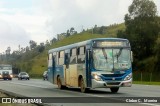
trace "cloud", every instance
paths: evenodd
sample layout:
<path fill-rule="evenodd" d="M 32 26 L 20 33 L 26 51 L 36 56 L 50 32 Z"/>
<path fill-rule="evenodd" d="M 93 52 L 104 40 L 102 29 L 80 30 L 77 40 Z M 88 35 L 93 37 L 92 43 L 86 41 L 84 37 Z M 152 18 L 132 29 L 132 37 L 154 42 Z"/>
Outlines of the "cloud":
<path fill-rule="evenodd" d="M 29 45 L 29 40 L 33 40 L 39 43 L 44 41 L 48 39 L 49 39 L 46 32 L 46 28 L 45 25 L 47 18 L 41 14 L 36 14 L 35 8 L 22 8 L 24 9 L 16 8 L 9 8 L 1 7 L 2 2 L 0 2 L 0 38 L 1 36 L 0 43 L 0 52 L 4 52 L 8 46 L 11 46 L 12 50 L 14 49 L 15 51 L 18 47 L 18 45 L 25 47 Z"/>
<path fill-rule="evenodd" d="M 9 47 L 10 45 L 11 49 L 18 49 L 18 45 L 20 44 L 22 46 L 26 46 L 28 44 L 27 40 L 28 42 L 30 38 L 29 37 L 26 31 L 21 27 L 15 24 L 6 22 L 7 21 L 1 20 L 0 21 L 1 25 L 0 23 L 0 47 L 1 45 L 0 51 L 4 51 L 3 52 L 8 48 L 6 47 Z"/>
<path fill-rule="evenodd" d="M 85 29 L 94 27 L 95 24 L 99 26 L 105 25 L 103 26 L 105 26 L 116 23 L 120 23 L 124 22 L 124 16 L 128 11 L 128 6 L 132 4 L 132 0 L 24 0 L 23 2 L 20 0 L 15 0 L 11 2 L 9 1 L 11 0 L 1 0 L 0 3 L 0 31 L 0 35 L 3 39 L 3 46 L 0 45 L 0 48 L 4 48 L 3 50 L 7 48 L 7 46 L 14 45 L 24 45 L 28 44 L 29 40 L 33 40 L 39 43 L 41 42 L 45 42 L 46 40 L 51 39 L 60 33 L 66 32 L 69 28 L 74 27 L 76 31 L 81 31 L 83 27 Z M 156 6 L 157 4 L 158 12 L 160 9 L 160 2 L 159 0 L 155 0 Z M 1 38 L 0 41 L 2 41 Z M 10 42 L 12 43 L 7 43 Z"/>
<path fill-rule="evenodd" d="M 58 33 L 65 32 L 70 28 L 73 27 L 77 30 L 79 31 L 83 28 L 90 28 L 94 26 L 96 24 L 99 26 L 106 25 L 104 26 L 109 25 L 111 24 L 124 22 L 124 15 L 127 13 L 128 7 L 131 3 L 131 0 L 99 0 L 101 1 L 97 0 L 48 0 L 44 2 L 43 0 L 40 2 L 44 5 L 42 5 L 43 11 L 47 12 L 44 14 L 50 14 L 47 24 L 47 26 L 53 31 L 49 31 L 52 32 L 54 36 L 55 35 Z"/>

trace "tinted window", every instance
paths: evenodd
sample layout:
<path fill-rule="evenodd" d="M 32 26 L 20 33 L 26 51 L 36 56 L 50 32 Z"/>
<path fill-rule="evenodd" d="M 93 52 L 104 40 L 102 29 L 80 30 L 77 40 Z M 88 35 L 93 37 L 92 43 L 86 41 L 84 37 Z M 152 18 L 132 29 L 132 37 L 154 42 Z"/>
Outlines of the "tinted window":
<path fill-rule="evenodd" d="M 64 63 L 64 51 L 60 51 L 59 54 L 59 65 L 63 65 Z"/>
<path fill-rule="evenodd" d="M 27 73 L 19 73 L 22 75 L 27 75 Z"/>
<path fill-rule="evenodd" d="M 77 62 L 80 63 L 85 63 L 85 47 L 79 47 L 78 50 L 78 58 Z"/>
<path fill-rule="evenodd" d="M 80 49 L 80 55 L 86 54 L 85 53 L 85 47 L 80 47 L 79 51 Z"/>
<path fill-rule="evenodd" d="M 70 64 L 76 64 L 77 62 L 77 49 L 75 48 L 73 49 L 71 49 L 71 55 L 70 60 Z"/>
<path fill-rule="evenodd" d="M 71 50 L 71 56 L 76 56 L 77 52 L 76 54 L 76 48 L 75 48 Z"/>

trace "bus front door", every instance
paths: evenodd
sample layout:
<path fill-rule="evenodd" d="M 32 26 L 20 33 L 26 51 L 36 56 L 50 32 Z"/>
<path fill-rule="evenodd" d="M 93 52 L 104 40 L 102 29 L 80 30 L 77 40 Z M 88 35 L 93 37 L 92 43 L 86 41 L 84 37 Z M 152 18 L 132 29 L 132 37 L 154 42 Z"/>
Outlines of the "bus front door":
<path fill-rule="evenodd" d="M 65 83 L 66 85 L 70 85 L 70 80 L 69 75 L 70 77 L 69 64 L 69 53 L 65 53 Z"/>
<path fill-rule="evenodd" d="M 86 77 L 87 87 L 91 87 L 91 63 L 92 59 L 91 50 L 87 50 L 86 61 Z"/>

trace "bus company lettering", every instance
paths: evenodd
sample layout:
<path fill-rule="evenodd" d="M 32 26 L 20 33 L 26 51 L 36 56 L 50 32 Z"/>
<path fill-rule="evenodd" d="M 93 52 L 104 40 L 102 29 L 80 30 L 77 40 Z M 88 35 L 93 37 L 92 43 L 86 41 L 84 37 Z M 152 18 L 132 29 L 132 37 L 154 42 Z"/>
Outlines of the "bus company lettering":
<path fill-rule="evenodd" d="M 144 103 L 156 103 L 159 102 L 155 99 L 144 99 Z"/>
<path fill-rule="evenodd" d="M 21 104 L 26 103 L 42 103 L 42 100 L 40 99 L 19 99 L 13 98 L 12 101 L 12 103 L 23 103 Z"/>
<path fill-rule="evenodd" d="M 28 103 L 42 103 L 41 99 L 28 99 Z"/>
<path fill-rule="evenodd" d="M 126 102 L 129 103 L 137 103 L 142 102 L 141 99 L 126 99 Z"/>

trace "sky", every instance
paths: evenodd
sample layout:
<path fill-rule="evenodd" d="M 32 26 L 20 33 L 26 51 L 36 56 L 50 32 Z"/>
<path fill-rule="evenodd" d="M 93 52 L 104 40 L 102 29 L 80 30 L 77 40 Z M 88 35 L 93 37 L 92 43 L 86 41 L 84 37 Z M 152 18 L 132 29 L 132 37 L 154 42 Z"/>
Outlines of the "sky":
<path fill-rule="evenodd" d="M 94 27 L 94 25 L 101 26 L 107 26 L 111 24 L 124 22 L 124 15 L 128 12 L 128 8 L 131 4 L 133 0 L 0 0 L 0 53 L 4 53 L 7 48 L 7 47 L 11 47 L 11 51 L 18 50 L 18 46 L 24 47 L 29 46 L 29 41 L 32 40 L 36 41 L 38 44 L 47 40 L 51 40 L 54 37 L 58 37 L 55 35 L 65 32 L 72 27 L 74 27 L 77 32 L 81 31 L 83 27 L 85 29 Z M 160 14 L 160 0 L 153 0 L 157 6 L 158 14 Z"/>

